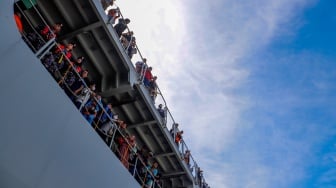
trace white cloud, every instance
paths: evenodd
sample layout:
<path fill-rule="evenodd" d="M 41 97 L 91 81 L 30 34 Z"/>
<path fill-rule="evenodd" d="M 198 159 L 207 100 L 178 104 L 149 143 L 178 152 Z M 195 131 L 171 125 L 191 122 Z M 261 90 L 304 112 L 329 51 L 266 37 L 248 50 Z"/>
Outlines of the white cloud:
<path fill-rule="evenodd" d="M 251 72 L 244 63 L 252 56 L 263 50 L 278 36 L 293 34 L 292 30 L 301 25 L 297 15 L 314 1 L 300 0 L 263 0 L 247 1 L 224 0 L 202 1 L 189 0 L 183 1 L 174 0 L 170 1 L 144 0 L 138 3 L 131 0 L 122 0 L 117 1 L 125 15 L 131 19 L 130 27 L 134 30 L 140 50 L 154 68 L 152 72 L 159 77 L 158 82 L 161 89 L 176 120 L 181 124 L 181 128 L 185 130 L 185 138 L 199 164 L 205 169 L 205 176 L 213 187 L 272 187 L 272 183 L 287 180 L 283 185 L 300 177 L 300 168 L 296 178 L 288 174 L 294 167 L 281 167 L 277 177 L 273 177 L 274 169 L 262 163 L 257 149 L 246 148 L 246 152 L 239 151 L 236 159 L 232 158 L 229 162 L 223 161 L 224 152 L 233 152 L 232 144 L 238 142 L 237 138 L 251 122 L 242 119 L 245 111 L 255 105 L 248 95 L 239 93 L 239 90 L 248 84 Z M 289 165 L 297 165 L 300 158 L 287 161 Z M 301 142 L 289 141 L 292 145 L 291 149 L 295 149 Z M 255 164 L 250 164 L 250 157 L 254 159 Z M 288 157 L 296 156 L 289 152 Z M 234 164 L 239 161 L 244 164 Z M 294 19 L 296 25 L 291 24 Z M 270 143 L 276 145 L 280 143 Z"/>

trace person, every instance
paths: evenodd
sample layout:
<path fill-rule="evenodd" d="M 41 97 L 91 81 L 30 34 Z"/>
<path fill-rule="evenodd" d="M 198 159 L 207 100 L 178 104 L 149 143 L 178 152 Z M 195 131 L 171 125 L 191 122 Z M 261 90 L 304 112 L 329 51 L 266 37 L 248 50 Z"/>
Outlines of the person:
<path fill-rule="evenodd" d="M 182 139 L 183 131 L 183 130 L 179 131 L 178 131 L 175 136 L 175 142 L 179 148 L 179 145 Z"/>
<path fill-rule="evenodd" d="M 38 32 L 29 32 L 26 37 L 27 37 L 26 41 L 34 52 L 35 52 L 39 49 L 48 41 L 53 38 L 57 38 L 57 36 L 60 32 L 63 26 L 61 23 L 57 23 L 52 26 L 51 27 L 47 25 L 40 25 L 36 27 L 36 31 Z"/>
<path fill-rule="evenodd" d="M 165 109 L 164 111 L 163 106 L 164 105 L 160 104 L 159 103 L 158 108 L 157 110 L 162 118 L 165 118 Z"/>
<path fill-rule="evenodd" d="M 174 137 L 174 136 L 178 130 L 179 123 L 178 125 L 178 123 L 174 123 L 172 126 L 171 130 L 170 128 L 170 133 L 172 136 L 173 139 Z"/>
<path fill-rule="evenodd" d="M 147 146 L 143 146 L 137 153 L 138 161 L 135 166 L 135 172 L 133 168 L 131 171 L 132 175 L 134 173 L 136 174 L 135 177 L 139 184 L 143 184 L 144 178 L 146 177 L 147 167 L 149 165 L 149 161 L 152 159 L 153 155 L 154 154 L 150 151 L 149 150 Z"/>
<path fill-rule="evenodd" d="M 100 122 L 103 124 L 107 123 L 108 121 L 109 123 L 109 118 L 113 119 L 111 118 L 113 118 L 112 105 L 113 104 L 109 103 L 104 107 L 104 109 L 106 113 L 102 112 L 103 114 L 101 115 Z"/>
<path fill-rule="evenodd" d="M 90 83 L 89 88 L 85 87 L 83 87 L 79 92 L 78 90 L 78 94 L 80 91 L 80 94 L 76 97 L 75 102 L 76 107 L 79 109 L 87 103 L 90 98 L 90 94 L 95 91 L 95 87 L 96 87 L 95 83 L 91 82 L 93 83 Z"/>
<path fill-rule="evenodd" d="M 58 77 L 62 77 L 62 74 L 64 74 L 68 68 L 69 67 L 64 65 L 69 65 L 70 67 L 69 61 L 72 62 L 74 61 L 72 52 L 76 45 L 77 44 L 71 43 L 68 44 L 64 45 L 63 44 L 59 44 L 56 48 L 53 55 L 55 59 L 56 63 L 57 69 L 58 70 L 54 76 L 57 80 L 61 78 Z"/>
<path fill-rule="evenodd" d="M 45 55 L 41 60 L 42 63 L 48 71 L 50 73 L 53 75 L 55 74 L 55 73 L 58 69 L 58 67 L 55 61 L 55 56 L 54 58 L 53 54 L 49 53 Z"/>
<path fill-rule="evenodd" d="M 80 75 L 80 77 L 77 76 L 71 85 L 64 87 L 65 92 L 73 101 L 75 100 L 75 96 L 78 95 L 85 86 L 86 85 L 89 86 L 91 82 L 90 81 L 88 77 L 88 70 L 83 70 Z M 84 83 L 82 81 L 83 79 Z M 85 85 L 84 84 L 85 82 Z"/>
<path fill-rule="evenodd" d="M 114 8 L 116 9 L 112 9 L 108 10 L 107 17 L 108 18 L 107 23 L 109 23 L 113 25 L 114 24 L 116 19 L 120 17 L 120 12 L 119 8 Z"/>
<path fill-rule="evenodd" d="M 157 89 L 158 87 L 156 82 L 157 78 L 157 76 L 154 76 L 152 80 L 150 80 L 149 87 L 150 95 L 153 101 L 155 101 L 156 98 L 158 93 Z"/>
<path fill-rule="evenodd" d="M 102 111 L 103 114 L 101 115 L 100 122 L 100 128 L 105 134 L 112 135 L 115 129 L 115 127 L 113 123 L 113 120 L 114 114 L 112 110 L 112 105 L 113 104 L 109 103 L 104 107 L 104 109 L 106 113 L 105 113 Z M 111 117 L 112 121 L 110 121 L 110 119 Z"/>
<path fill-rule="evenodd" d="M 152 67 L 148 67 L 145 71 L 144 81 L 143 81 L 145 86 L 148 88 L 150 83 L 150 80 L 152 80 L 153 76 L 151 72 L 152 71 Z"/>
<path fill-rule="evenodd" d="M 91 103 L 91 105 L 90 106 L 83 109 L 82 113 L 84 117 L 89 123 L 91 126 L 93 122 L 96 117 L 97 114 L 95 110 L 95 103 Z"/>
<path fill-rule="evenodd" d="M 88 107 L 94 106 L 94 110 L 98 115 L 98 111 L 99 112 L 101 108 L 100 106 L 103 106 L 103 104 L 101 96 L 96 93 L 93 92 L 91 95 L 91 96 L 87 102 L 86 101 L 85 108 L 90 108 Z"/>
<path fill-rule="evenodd" d="M 130 44 L 127 49 L 127 53 L 130 59 L 132 59 L 133 55 L 138 53 L 137 52 L 135 37 L 134 39 L 133 37 L 130 43 Z"/>
<path fill-rule="evenodd" d="M 190 158 L 191 154 L 190 150 L 186 150 L 184 156 L 184 160 L 188 166 L 189 170 L 190 168 Z"/>
<path fill-rule="evenodd" d="M 119 38 L 121 37 L 122 33 L 126 30 L 127 26 L 127 24 L 131 23 L 130 22 L 130 19 L 126 18 L 127 19 L 120 18 L 118 22 L 119 23 L 115 25 L 114 28 Z"/>
<path fill-rule="evenodd" d="M 153 188 L 162 188 L 163 186 L 162 185 L 162 181 L 161 180 L 162 174 L 159 172 L 155 177 L 155 182 Z"/>
<path fill-rule="evenodd" d="M 151 174 L 147 172 L 146 179 L 146 186 L 147 188 L 151 188 L 153 184 L 155 179 L 158 174 L 159 170 L 158 172 L 158 163 L 156 162 L 154 162 L 152 166 L 148 165 L 150 166 L 147 166 L 147 170 L 151 172 L 153 174 Z"/>
<path fill-rule="evenodd" d="M 129 161 L 128 163 L 130 156 L 130 151 L 134 151 L 134 148 L 136 148 L 136 142 L 135 137 L 133 134 L 132 136 L 128 136 L 124 138 L 123 137 L 119 137 L 118 141 L 119 143 L 119 156 L 122 163 L 125 167 L 125 168 L 129 169 Z"/>
<path fill-rule="evenodd" d="M 202 185 L 203 173 L 203 172 L 200 167 L 198 167 L 196 172 L 198 173 L 196 174 L 197 176 L 198 185 L 202 186 L 200 185 Z"/>
<path fill-rule="evenodd" d="M 59 85 L 60 83 L 62 88 L 63 87 L 65 86 L 62 84 L 68 84 L 66 85 L 70 86 L 75 82 L 77 74 L 76 75 L 76 71 L 79 75 L 81 73 L 83 69 L 82 68 L 82 63 L 85 57 L 81 56 L 77 58 L 76 61 L 73 62 L 71 61 L 64 73 L 64 74 L 63 78 L 59 81 Z"/>
<path fill-rule="evenodd" d="M 116 0 L 101 0 L 101 3 L 104 10 L 106 10 L 109 6 L 113 6 L 114 5 L 114 1 Z"/>
<path fill-rule="evenodd" d="M 141 75 L 139 76 L 143 76 L 144 75 L 143 71 L 144 73 L 144 69 L 146 66 L 147 59 L 145 58 L 143 58 L 142 61 L 137 61 L 135 64 L 135 68 L 137 73 Z"/>
<path fill-rule="evenodd" d="M 129 49 L 128 48 L 130 44 L 130 43 L 134 37 L 133 35 L 134 35 L 133 31 L 128 31 L 130 32 L 122 33 L 121 36 L 121 42 L 122 44 L 125 49 Z"/>
<path fill-rule="evenodd" d="M 61 23 L 56 23 L 50 27 L 48 25 L 44 26 L 40 32 L 44 39 L 47 41 L 53 38 L 56 38 L 57 36 L 60 32 L 63 26 L 63 24 Z"/>
<path fill-rule="evenodd" d="M 74 60 L 72 58 L 72 53 L 73 49 L 77 46 L 76 45 L 75 43 L 69 43 L 65 45 L 63 44 L 58 44 L 58 45 L 54 52 L 55 58 L 58 59 L 58 63 L 60 64 L 64 62 L 65 60 L 66 62 L 66 58 L 70 60 Z"/>
<path fill-rule="evenodd" d="M 86 59 L 82 56 L 81 56 L 77 58 L 75 62 L 74 60 L 74 63 L 72 63 L 73 66 L 76 71 L 76 72 L 80 73 L 83 69 L 82 67 L 84 59 Z"/>

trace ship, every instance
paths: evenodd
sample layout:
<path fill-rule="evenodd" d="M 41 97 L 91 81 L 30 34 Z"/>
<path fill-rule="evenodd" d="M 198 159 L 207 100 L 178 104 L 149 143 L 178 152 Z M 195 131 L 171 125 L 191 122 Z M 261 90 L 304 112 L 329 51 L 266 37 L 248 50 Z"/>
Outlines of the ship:
<path fill-rule="evenodd" d="M 114 1 L 100 0 L 1 0 L 0 5 L 1 35 L 0 40 L 1 68 L 0 81 L 1 91 L 0 104 L 1 108 L 0 155 L 0 188 L 97 188 L 110 187 L 127 188 L 146 187 L 177 188 L 204 188 L 209 187 L 204 178 L 203 172 L 191 153 L 185 158 L 190 149 L 182 138 L 177 142 L 176 138 L 180 131 L 156 82 L 153 91 L 144 83 L 145 73 L 150 65 L 146 65 L 138 46 L 129 41 L 125 46 L 115 28 L 118 21 L 126 19 L 118 7 L 118 17 L 113 24 L 106 8 L 114 6 Z M 83 58 L 84 62 L 79 72 L 73 61 Z M 79 94 L 72 89 L 73 82 L 79 82 L 80 88 Z M 140 72 L 135 65 L 135 58 L 143 62 Z M 82 101 L 76 106 L 77 100 L 84 90 L 87 91 Z M 136 58 L 129 53 L 132 44 L 135 50 Z M 83 69 L 89 73 L 86 80 L 82 76 Z M 113 105 L 112 110 L 108 112 L 107 104 Z M 157 104 L 162 104 L 163 108 L 158 110 Z M 89 86 L 93 81 L 96 89 Z M 68 50 L 66 45 L 72 45 L 72 49 Z M 93 102 L 94 106 L 88 106 L 89 101 Z M 54 27 L 62 27 L 60 32 Z M 127 27 L 125 32 L 130 31 Z"/>

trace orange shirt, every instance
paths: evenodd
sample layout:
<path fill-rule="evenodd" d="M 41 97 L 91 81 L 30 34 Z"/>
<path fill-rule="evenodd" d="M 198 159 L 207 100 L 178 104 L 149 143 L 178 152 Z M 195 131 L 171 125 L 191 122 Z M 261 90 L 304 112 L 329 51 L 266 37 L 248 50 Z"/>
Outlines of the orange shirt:
<path fill-rule="evenodd" d="M 182 138 L 181 134 L 177 133 L 175 138 L 175 142 L 178 143 L 179 143 Z"/>

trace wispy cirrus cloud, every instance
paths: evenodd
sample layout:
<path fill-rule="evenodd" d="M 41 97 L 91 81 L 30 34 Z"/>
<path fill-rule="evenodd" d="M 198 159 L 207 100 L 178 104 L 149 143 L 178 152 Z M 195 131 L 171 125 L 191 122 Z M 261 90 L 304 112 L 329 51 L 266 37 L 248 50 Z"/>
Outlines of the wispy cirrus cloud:
<path fill-rule="evenodd" d="M 241 118 L 244 111 L 252 106 L 253 102 L 248 94 L 243 94 L 240 90 L 249 84 L 249 79 L 251 72 L 248 60 L 263 50 L 276 38 L 282 34 L 290 32 L 294 28 L 283 29 L 282 27 L 290 25 L 290 20 L 300 20 L 296 15 L 311 3 L 302 0 L 294 1 L 249 1 L 241 2 L 228 0 L 224 1 L 199 2 L 192 4 L 191 1 L 187 1 L 189 4 L 186 15 L 188 33 L 184 38 L 186 42 L 184 47 L 188 52 L 183 57 L 189 61 L 185 62 L 172 62 L 168 65 L 178 64 L 179 69 L 175 72 L 166 68 L 162 75 L 171 75 L 171 71 L 180 80 L 177 85 L 176 79 L 167 78 L 170 80 L 169 87 L 176 91 L 184 91 L 182 97 L 179 92 L 175 92 L 174 99 L 174 105 L 176 105 L 177 116 L 185 122 L 187 130 L 202 141 L 202 143 L 198 143 L 196 147 L 213 147 L 217 151 L 225 148 L 226 146 L 223 142 L 223 137 L 230 141 L 242 123 L 246 123 Z M 217 133 L 214 135 L 224 135 L 207 139 L 208 135 L 203 132 L 198 130 L 206 125 L 206 133 Z M 186 115 L 183 111 L 185 106 L 190 106 L 195 112 Z M 204 118 L 204 121 L 200 121 L 199 118 Z M 194 99 L 197 99 L 196 104 Z M 196 115 L 201 114 L 201 117 Z"/>

